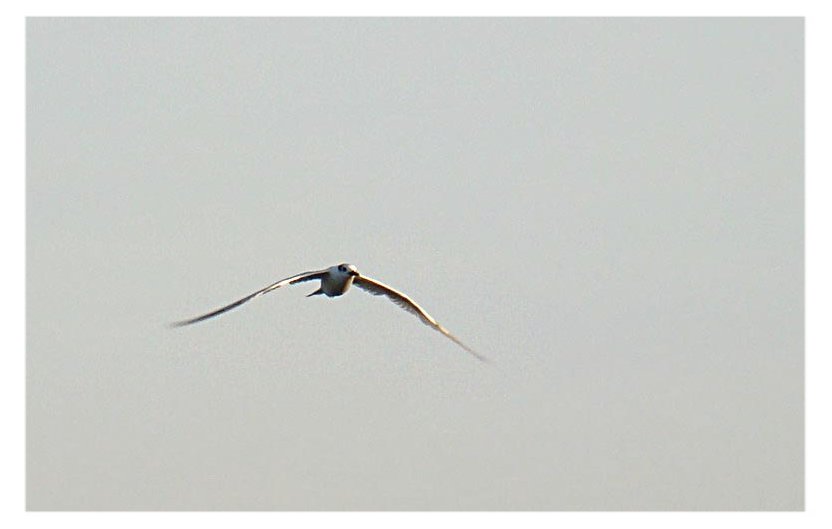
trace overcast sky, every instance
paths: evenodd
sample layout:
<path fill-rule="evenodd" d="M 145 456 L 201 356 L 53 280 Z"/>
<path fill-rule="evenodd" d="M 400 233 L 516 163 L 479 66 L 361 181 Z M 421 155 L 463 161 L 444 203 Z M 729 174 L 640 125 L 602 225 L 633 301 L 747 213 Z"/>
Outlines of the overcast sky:
<path fill-rule="evenodd" d="M 291 510 L 512 510 L 801 509 L 803 505 L 803 21 L 798 19 L 92 19 L 29 19 L 27 34 L 27 504 L 34 510 L 286 509 Z M 317 286 L 307 283 L 276 291 L 217 319 L 173 331 L 166 323 L 206 312 L 289 275 L 342 262 L 408 293 L 456 335 L 493 360 L 486 366 L 391 303 L 354 288 L 341 298 L 303 298 Z"/>

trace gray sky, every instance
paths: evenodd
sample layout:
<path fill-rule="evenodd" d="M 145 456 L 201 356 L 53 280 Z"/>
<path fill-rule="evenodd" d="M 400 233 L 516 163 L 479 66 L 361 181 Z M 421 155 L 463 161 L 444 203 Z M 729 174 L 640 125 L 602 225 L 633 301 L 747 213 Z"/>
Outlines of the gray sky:
<path fill-rule="evenodd" d="M 553 510 L 802 509 L 803 499 L 803 21 L 791 19 L 103 19 L 30 19 L 27 24 L 27 497 L 28 509 Z M 354 289 L 342 298 L 305 298 L 313 283 L 279 290 L 212 321 L 173 331 L 165 324 L 218 307 L 283 277 L 343 261 L 410 294 L 450 330 L 494 361 L 486 366 L 388 301 Z"/>

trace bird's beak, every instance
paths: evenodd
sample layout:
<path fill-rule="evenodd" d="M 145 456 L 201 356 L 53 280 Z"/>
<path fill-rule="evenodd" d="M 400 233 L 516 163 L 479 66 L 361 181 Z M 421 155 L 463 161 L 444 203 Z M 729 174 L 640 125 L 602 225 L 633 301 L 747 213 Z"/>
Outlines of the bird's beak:
<path fill-rule="evenodd" d="M 354 276 L 358 276 L 359 274 L 359 272 L 354 270 L 351 270 L 349 273 L 349 275 Z"/>

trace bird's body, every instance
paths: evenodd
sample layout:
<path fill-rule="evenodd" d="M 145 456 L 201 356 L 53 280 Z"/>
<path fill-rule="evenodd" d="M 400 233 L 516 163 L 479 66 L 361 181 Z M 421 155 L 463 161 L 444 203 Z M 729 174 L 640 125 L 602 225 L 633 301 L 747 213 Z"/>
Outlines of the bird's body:
<path fill-rule="evenodd" d="M 337 297 L 346 293 L 353 284 L 374 295 L 384 295 L 404 309 L 416 315 L 425 323 L 449 338 L 481 361 L 486 361 L 486 359 L 463 343 L 448 331 L 409 297 L 384 284 L 360 274 L 354 265 L 344 263 L 322 270 L 306 272 L 281 280 L 230 304 L 204 315 L 175 323 L 174 326 L 183 326 L 199 322 L 219 315 L 259 296 L 286 285 L 315 280 L 320 280 L 320 287 L 315 291 L 309 294 L 308 297 L 324 294 L 328 297 Z"/>
<path fill-rule="evenodd" d="M 338 265 L 347 268 L 347 272 L 343 272 L 336 266 L 330 267 L 327 274 L 321 278 L 321 292 L 329 297 L 336 297 L 345 294 L 353 284 L 354 276 L 352 272 L 357 272 L 352 265 Z"/>

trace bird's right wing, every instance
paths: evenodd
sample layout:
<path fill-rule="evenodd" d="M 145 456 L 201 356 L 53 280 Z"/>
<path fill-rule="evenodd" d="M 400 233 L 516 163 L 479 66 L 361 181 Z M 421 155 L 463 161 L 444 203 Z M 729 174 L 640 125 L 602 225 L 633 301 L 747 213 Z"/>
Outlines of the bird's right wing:
<path fill-rule="evenodd" d="M 291 285 L 296 283 L 319 279 L 326 275 L 327 270 L 320 270 L 318 271 L 305 272 L 281 280 L 251 294 L 230 304 L 206 314 L 193 318 L 173 323 L 171 326 L 175 327 L 179 327 L 199 322 L 221 314 L 237 307 L 259 296 L 286 285 Z"/>

